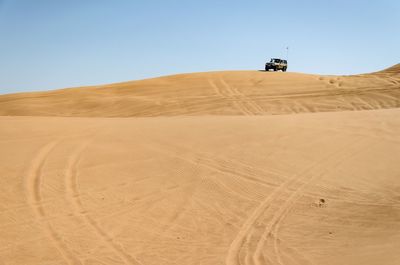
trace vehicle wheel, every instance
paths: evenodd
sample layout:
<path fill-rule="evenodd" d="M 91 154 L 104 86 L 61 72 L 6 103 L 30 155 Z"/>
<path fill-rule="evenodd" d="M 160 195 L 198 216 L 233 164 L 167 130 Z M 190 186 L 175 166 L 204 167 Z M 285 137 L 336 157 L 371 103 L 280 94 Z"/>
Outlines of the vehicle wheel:
<path fill-rule="evenodd" d="M 284 72 L 286 72 L 286 68 L 287 69 L 285 66 L 282 70 Z"/>
<path fill-rule="evenodd" d="M 269 71 L 269 68 L 265 67 L 265 71 Z"/>

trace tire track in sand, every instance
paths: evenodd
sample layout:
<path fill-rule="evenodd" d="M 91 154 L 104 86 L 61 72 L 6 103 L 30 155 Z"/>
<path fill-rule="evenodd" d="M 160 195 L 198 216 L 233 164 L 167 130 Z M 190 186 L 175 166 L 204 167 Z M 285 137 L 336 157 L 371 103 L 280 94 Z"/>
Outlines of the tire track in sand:
<path fill-rule="evenodd" d="M 67 264 L 74 265 L 80 265 L 82 264 L 78 258 L 71 252 L 63 240 L 61 235 L 58 234 L 56 229 L 52 225 L 48 219 L 46 211 L 42 203 L 42 195 L 41 191 L 42 181 L 43 168 L 47 161 L 49 155 L 59 142 L 60 141 L 53 141 L 48 143 L 42 147 L 32 161 L 28 173 L 27 180 L 27 184 L 28 202 L 34 210 L 36 217 L 39 223 L 45 222 L 45 228 L 46 232 L 53 242 L 55 246 L 60 253 Z"/>
<path fill-rule="evenodd" d="M 74 209 L 75 216 L 80 216 L 84 219 L 88 226 L 92 228 L 100 240 L 120 258 L 124 261 L 125 264 L 136 265 L 143 265 L 140 261 L 125 251 L 123 247 L 114 240 L 106 231 L 102 229 L 98 222 L 89 215 L 87 213 L 81 200 L 78 182 L 78 166 L 81 159 L 83 153 L 87 148 L 91 141 L 87 141 L 78 147 L 72 154 L 69 158 L 68 161 L 65 173 L 66 181 L 67 198 L 71 203 Z"/>
<path fill-rule="evenodd" d="M 250 116 L 254 114 L 241 100 L 238 100 L 236 93 L 228 86 L 223 83 L 222 78 L 221 80 L 222 86 L 218 86 L 216 83 L 211 80 L 208 81 L 210 85 L 214 88 L 217 95 L 226 100 L 231 101 L 234 107 L 244 115 L 248 115 Z"/>
<path fill-rule="evenodd" d="M 284 195 L 284 190 L 288 188 L 291 184 L 295 182 L 299 176 L 302 178 L 307 175 L 308 172 L 318 166 L 322 162 L 334 156 L 343 151 L 344 148 L 340 148 L 317 161 L 313 163 L 301 172 L 292 176 L 279 186 L 262 201 L 254 211 L 250 215 L 246 220 L 231 244 L 226 258 L 226 264 L 229 265 L 240 264 L 239 257 L 240 251 L 250 231 L 259 218 L 273 201 L 277 198 L 282 194 Z M 271 229 L 271 224 L 268 224 L 263 234 L 260 239 L 261 240 L 266 238 L 265 234 L 268 234 Z M 253 258 L 253 263 L 258 264 L 256 257 L 261 255 L 258 244 L 256 252 Z M 282 213 L 282 210 L 278 211 Z"/>
<path fill-rule="evenodd" d="M 284 264 L 281 258 L 280 251 L 278 246 L 278 242 L 279 238 L 278 235 L 281 223 L 286 217 L 295 204 L 297 200 L 301 197 L 301 193 L 309 184 L 312 180 L 317 179 L 326 174 L 337 168 L 340 164 L 352 157 L 356 155 L 361 151 L 365 149 L 361 148 L 356 148 L 354 151 L 347 154 L 334 157 L 335 161 L 333 161 L 333 165 L 328 167 L 328 169 L 313 176 L 308 179 L 297 188 L 292 194 L 285 202 L 283 206 L 276 212 L 273 218 L 270 223 L 270 229 L 269 233 L 271 233 L 274 235 L 274 239 L 273 244 L 278 263 L 282 265 Z M 347 148 L 343 149 L 343 151 L 349 150 L 351 146 L 357 145 L 359 141 L 353 143 Z"/>
<path fill-rule="evenodd" d="M 228 84 L 225 80 L 221 78 L 221 83 L 230 91 L 231 95 L 241 102 L 253 115 L 261 114 L 265 112 L 263 108 L 259 105 L 252 99 L 243 93 L 238 90 L 238 89 Z"/>

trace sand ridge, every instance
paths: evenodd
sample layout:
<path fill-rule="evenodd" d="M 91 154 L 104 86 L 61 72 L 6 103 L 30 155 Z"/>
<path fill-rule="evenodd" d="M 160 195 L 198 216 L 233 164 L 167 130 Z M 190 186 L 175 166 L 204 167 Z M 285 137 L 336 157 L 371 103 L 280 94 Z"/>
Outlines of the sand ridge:
<path fill-rule="evenodd" d="M 338 111 L 351 110 L 365 110 L 395 108 L 399 106 L 400 90 L 400 73 L 398 65 L 383 71 L 364 75 L 346 76 L 322 76 L 292 73 L 253 71 L 232 71 L 185 74 L 93 87 L 64 89 L 46 92 L 11 94 L 0 96 L 0 115 L 27 116 L 132 117 L 223 115 L 259 115 Z"/>

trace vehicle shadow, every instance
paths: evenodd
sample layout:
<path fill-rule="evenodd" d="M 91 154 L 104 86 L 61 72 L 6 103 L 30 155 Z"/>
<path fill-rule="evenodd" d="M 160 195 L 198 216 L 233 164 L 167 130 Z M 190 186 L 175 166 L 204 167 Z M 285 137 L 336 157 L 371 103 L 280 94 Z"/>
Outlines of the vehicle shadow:
<path fill-rule="evenodd" d="M 272 72 L 270 73 L 275 72 L 284 72 L 281 70 L 276 71 L 268 70 L 269 71 L 263 70 L 258 70 L 256 71 L 263 72 Z"/>

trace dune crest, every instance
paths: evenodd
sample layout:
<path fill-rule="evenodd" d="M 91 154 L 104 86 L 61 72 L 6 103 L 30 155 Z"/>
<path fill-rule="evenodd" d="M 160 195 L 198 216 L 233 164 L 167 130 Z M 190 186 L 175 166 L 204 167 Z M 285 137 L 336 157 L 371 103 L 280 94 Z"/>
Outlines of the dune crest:
<path fill-rule="evenodd" d="M 13 94 L 0 96 L 0 115 L 23 116 L 103 117 L 135 117 L 225 115 L 260 115 L 339 111 L 348 110 L 366 110 L 394 108 L 400 106 L 400 75 L 399 64 L 381 72 L 363 75 L 347 76 L 322 76 L 292 73 L 252 71 L 232 71 L 184 74 L 151 79 L 91 87 L 65 89 L 46 92 Z"/>

